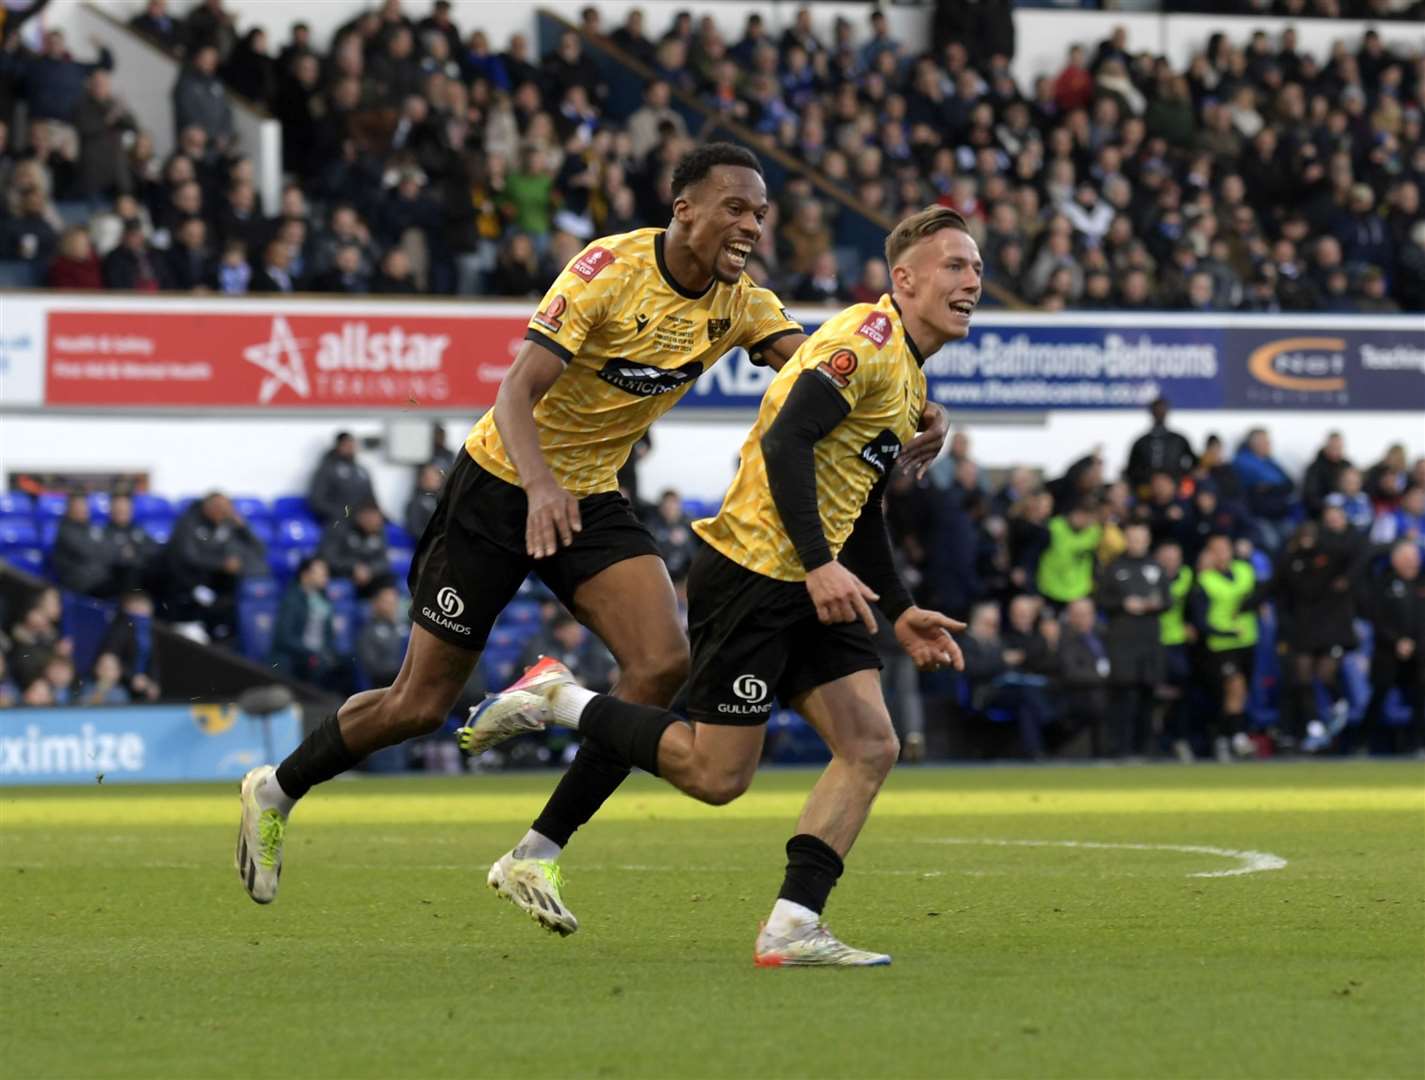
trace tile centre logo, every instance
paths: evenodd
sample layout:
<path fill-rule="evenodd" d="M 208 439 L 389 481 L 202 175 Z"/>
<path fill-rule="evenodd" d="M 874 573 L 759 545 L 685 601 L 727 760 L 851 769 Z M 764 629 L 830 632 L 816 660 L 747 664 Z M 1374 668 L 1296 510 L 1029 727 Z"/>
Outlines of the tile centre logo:
<path fill-rule="evenodd" d="M 1273 341 L 1254 350 L 1248 358 L 1248 369 L 1253 378 L 1266 385 L 1285 390 L 1310 393 L 1340 392 L 1346 388 L 1345 372 L 1347 343 L 1344 339 L 1331 337 L 1297 337 Z"/>
<path fill-rule="evenodd" d="M 310 387 L 300 346 L 284 317 L 278 316 L 273 319 L 269 342 L 244 348 L 243 355 L 245 360 L 268 372 L 259 389 L 259 403 L 268 404 L 284 386 L 291 388 L 298 396 L 305 399 L 310 396 Z"/>

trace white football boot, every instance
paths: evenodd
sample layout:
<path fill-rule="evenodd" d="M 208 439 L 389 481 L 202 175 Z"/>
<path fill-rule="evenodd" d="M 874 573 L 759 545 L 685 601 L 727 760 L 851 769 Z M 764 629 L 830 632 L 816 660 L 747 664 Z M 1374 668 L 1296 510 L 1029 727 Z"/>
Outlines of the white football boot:
<path fill-rule="evenodd" d="M 517 859 L 512 851 L 503 856 L 491 866 L 486 882 L 501 897 L 513 903 L 546 929 L 565 937 L 578 931 L 578 920 L 564 903 L 562 896 L 563 874 L 556 861 L 543 859 Z"/>
<path fill-rule="evenodd" d="M 457 732 L 458 743 L 466 752 L 476 756 L 514 736 L 543 730 L 552 718 L 548 697 L 558 687 L 576 684 L 573 675 L 563 663 L 550 657 L 542 657 L 517 680 L 498 693 L 491 695 L 471 710 L 466 725 Z"/>
<path fill-rule="evenodd" d="M 890 965 L 892 961 L 889 955 L 852 948 L 835 938 L 824 924 L 817 923 L 800 927 L 785 935 L 771 933 L 764 924 L 761 928 L 755 945 L 754 962 L 757 967 L 807 966 L 838 966 L 865 967 Z"/>
<path fill-rule="evenodd" d="M 258 790 L 266 784 L 276 784 L 275 770 L 270 764 L 251 769 L 243 778 L 240 789 L 241 807 L 241 820 L 235 856 L 235 866 L 250 897 L 259 904 L 269 904 L 275 899 L 281 873 L 287 816 L 275 807 L 264 807 L 258 798 Z"/>

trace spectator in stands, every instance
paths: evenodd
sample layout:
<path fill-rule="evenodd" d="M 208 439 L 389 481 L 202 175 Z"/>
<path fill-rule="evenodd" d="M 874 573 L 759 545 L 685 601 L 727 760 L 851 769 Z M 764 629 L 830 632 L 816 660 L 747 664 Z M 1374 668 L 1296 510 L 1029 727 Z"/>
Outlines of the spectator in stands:
<path fill-rule="evenodd" d="M 265 548 L 234 509 L 228 497 L 215 491 L 192 505 L 178 518 L 165 551 L 168 567 L 168 610 L 173 621 L 195 624 L 209 640 L 224 642 L 233 636 L 238 583 L 244 576 L 267 573 Z"/>
<path fill-rule="evenodd" d="M 180 133 L 191 124 L 201 128 L 219 151 L 226 151 L 235 142 L 235 125 L 232 109 L 221 81 L 217 77 L 219 51 L 213 44 L 205 43 L 197 46 L 175 84 L 172 93 L 175 131 Z"/>
<path fill-rule="evenodd" d="M 75 188 L 76 194 L 89 198 L 129 191 L 132 185 L 125 145 L 125 138 L 131 138 L 137 126 L 126 105 L 113 94 L 111 73 L 102 67 L 90 72 L 85 84 L 85 92 L 74 112 L 73 121 L 79 141 L 78 162 Z"/>
<path fill-rule="evenodd" d="M 1362 535 L 1369 534 L 1375 519 L 1375 511 L 1370 499 L 1363 490 L 1363 479 L 1359 470 L 1353 467 L 1342 470 L 1338 476 L 1336 490 L 1326 498 L 1327 503 L 1335 502 L 1339 504 L 1351 527 Z"/>
<path fill-rule="evenodd" d="M 277 85 L 277 71 L 275 63 L 269 54 L 266 32 L 257 26 L 246 32 L 228 55 L 220 69 L 221 78 L 231 90 L 265 111 L 270 111 L 275 106 Z"/>
<path fill-rule="evenodd" d="M 1298 526 L 1276 562 L 1270 588 L 1276 603 L 1279 641 L 1286 647 L 1280 726 L 1299 742 L 1318 721 L 1316 683 L 1334 697 L 1341 659 L 1355 648 L 1353 579 L 1357 571 L 1358 551 L 1338 533 L 1323 528 L 1313 520 Z"/>
<path fill-rule="evenodd" d="M 1391 544 L 1403 540 L 1413 541 L 1425 551 L 1425 486 L 1413 484 L 1405 490 L 1397 507 L 1379 512 L 1371 532 L 1371 540 L 1378 544 Z"/>
<path fill-rule="evenodd" d="M 96 659 L 91 677 L 82 687 L 80 703 L 86 706 L 97 707 L 127 705 L 132 700 L 123 682 L 123 672 L 118 658 L 112 652 L 99 654 Z"/>
<path fill-rule="evenodd" d="M 233 13 L 225 9 L 222 0 L 203 0 L 187 14 L 183 29 L 183 44 L 190 55 L 210 45 L 218 56 L 225 56 L 231 51 L 236 38 L 235 19 Z"/>
<path fill-rule="evenodd" d="M 375 501 L 369 472 L 357 460 L 357 441 L 350 432 L 338 432 L 331 450 L 324 455 L 315 472 L 308 493 L 308 502 L 314 515 L 325 525 L 345 520 L 353 513 L 355 508 Z"/>
<path fill-rule="evenodd" d="M 1112 667 L 1107 646 L 1097 629 L 1097 616 L 1092 599 L 1085 597 L 1066 604 L 1058 649 L 1058 689 L 1063 698 L 1063 714 L 1066 725 L 1071 731 L 1086 730 L 1090 733 L 1093 751 L 1097 757 L 1108 752 L 1107 724 L 1108 699 Z"/>
<path fill-rule="evenodd" d="M 1198 461 L 1186 436 L 1167 428 L 1170 405 L 1166 398 L 1159 397 L 1151 403 L 1149 410 L 1152 421 L 1151 429 L 1131 445 L 1124 477 L 1141 497 L 1153 472 L 1167 472 L 1175 483 L 1191 472 Z"/>
<path fill-rule="evenodd" d="M 420 287 L 414 278 L 409 257 L 401 247 L 392 247 L 382 256 L 378 272 L 371 280 L 369 291 L 376 294 L 389 295 L 411 295 L 421 292 Z"/>
<path fill-rule="evenodd" d="M 156 42 L 167 51 L 174 52 L 180 44 L 180 29 L 178 23 L 168 12 L 167 0 L 148 0 L 143 11 L 131 19 L 129 24 L 132 29 Z"/>
<path fill-rule="evenodd" d="M 0 649 L 0 709 L 16 707 L 20 702 L 21 696 L 21 689 L 11 677 L 8 668 L 8 663 L 4 651 Z"/>
<path fill-rule="evenodd" d="M 670 489 L 663 492 L 658 501 L 656 513 L 648 524 L 668 568 L 669 575 L 675 583 L 686 577 L 695 551 L 695 539 L 691 529 L 691 522 L 683 507 L 683 502 L 678 492 Z"/>
<path fill-rule="evenodd" d="M 161 254 L 159 266 L 160 278 L 165 289 L 183 292 L 194 292 L 207 287 L 212 283 L 215 270 L 208 244 L 206 222 L 200 217 L 194 216 L 184 220 L 179 224 L 170 247 Z"/>
<path fill-rule="evenodd" d="M 154 607 L 152 598 L 144 591 L 135 589 L 124 593 L 120 598 L 119 609 L 112 620 L 100 645 L 100 655 L 113 655 L 119 663 L 124 685 L 133 701 L 158 701 L 161 696 L 159 663 L 155 640 L 153 619 Z"/>
<path fill-rule="evenodd" d="M 18 622 L 10 628 L 11 649 L 9 659 L 16 683 L 24 689 L 41 676 L 51 656 L 73 657 L 73 641 L 61 631 L 62 605 L 59 589 L 45 588 L 28 604 Z"/>
<path fill-rule="evenodd" d="M 111 70 L 114 60 L 108 49 L 100 46 L 98 60 L 90 64 L 76 61 L 67 49 L 64 33 L 56 29 L 46 32 L 42 54 L 21 59 L 19 83 L 27 105 L 30 122 L 49 120 L 72 124 L 84 93 L 85 83 L 93 69 Z"/>
<path fill-rule="evenodd" d="M 1053 517 L 1048 523 L 1049 541 L 1039 560 L 1036 579 L 1038 592 L 1056 605 L 1063 605 L 1090 595 L 1093 589 L 1095 551 L 1103 537 L 1103 528 L 1096 518 L 1098 508 L 1095 502 L 1085 499 L 1064 514 Z"/>
<path fill-rule="evenodd" d="M 324 572 L 329 568 L 331 576 L 351 580 L 356 587 L 359 596 L 366 598 L 390 573 L 390 562 L 385 531 L 385 522 L 377 503 L 369 500 L 352 506 L 350 516 L 335 520 L 329 525 L 318 550 L 325 563 Z"/>
<path fill-rule="evenodd" d="M 1379 737 L 1389 691 L 1398 688 L 1411 713 L 1405 750 L 1418 753 L 1425 744 L 1425 577 L 1421 573 L 1421 551 L 1418 543 L 1402 540 L 1391 546 L 1389 571 L 1368 585 L 1366 611 L 1373 627 L 1373 648 L 1371 660 L 1371 694 L 1359 737 L 1359 747 L 1368 751 Z"/>
<path fill-rule="evenodd" d="M 104 259 L 101 265 L 104 287 L 113 290 L 123 290 L 153 293 L 159 291 L 160 284 L 158 265 L 154 253 L 150 251 L 142 221 L 130 220 L 124 224 L 121 242 Z"/>
<path fill-rule="evenodd" d="M 664 137 L 663 130 L 664 125 L 670 125 L 675 138 L 686 137 L 686 123 L 681 113 L 671 107 L 671 88 L 666 81 L 656 80 L 647 85 L 642 106 L 630 115 L 626 126 L 631 142 L 631 154 L 636 161 L 643 161 Z"/>
<path fill-rule="evenodd" d="M 110 572 L 104 595 L 120 595 L 142 587 L 160 552 L 160 546 L 144 526 L 135 522 L 132 498 L 125 494 L 115 494 L 110 501 L 109 521 L 104 525 L 104 541 L 109 551 Z"/>
<path fill-rule="evenodd" d="M 432 447 L 429 463 L 437 467 L 442 478 L 449 473 L 455 464 L 457 452 L 450 447 L 448 443 L 447 430 L 443 424 L 437 423 L 432 426 Z"/>
<path fill-rule="evenodd" d="M 1147 524 L 1131 523 L 1124 529 L 1125 553 L 1102 569 L 1095 593 L 1096 606 L 1107 619 L 1106 645 L 1110 668 L 1111 705 L 1115 724 L 1109 742 L 1110 752 L 1122 758 L 1143 753 L 1152 731 L 1152 710 L 1155 691 L 1164 678 L 1164 657 L 1159 637 L 1159 615 L 1167 608 L 1168 595 L 1162 567 L 1149 555 L 1152 537 Z"/>
<path fill-rule="evenodd" d="M 82 226 L 74 226 L 64 230 L 59 240 L 57 254 L 50 264 L 46 277 L 46 283 L 51 289 L 94 290 L 103 288 L 102 270 L 87 230 Z"/>
<path fill-rule="evenodd" d="M 406 507 L 404 522 L 406 530 L 411 537 L 418 540 L 424 532 L 438 504 L 440 490 L 443 483 L 443 474 L 440 468 L 432 462 L 420 467 L 415 488 Z"/>
<path fill-rule="evenodd" d="M 1409 485 L 1409 472 L 1404 445 L 1395 442 L 1387 450 L 1380 461 L 1372 465 L 1366 472 L 1364 480 L 1365 490 L 1378 510 L 1394 508 L 1398 503 L 1401 495 Z"/>
<path fill-rule="evenodd" d="M 1311 465 L 1307 468 L 1302 485 L 1302 500 L 1309 514 L 1319 516 L 1328 495 L 1338 490 L 1341 473 L 1353 467 L 1344 452 L 1344 440 L 1340 432 L 1333 431 L 1328 434 L 1324 444 L 1319 450 Z"/>
<path fill-rule="evenodd" d="M 278 238 L 264 245 L 262 265 L 254 272 L 250 272 L 245 281 L 245 290 L 260 294 L 279 293 L 290 293 L 296 291 L 296 281 L 291 271 L 292 254 L 290 246 Z M 220 283 L 236 285 L 235 277 L 248 265 L 243 257 L 247 247 L 240 239 L 226 242 L 223 264 L 219 271 Z"/>
<path fill-rule="evenodd" d="M 369 280 L 362 268 L 362 254 L 360 248 L 351 243 L 338 248 L 333 267 L 313 278 L 308 286 L 309 291 L 325 293 L 365 295 L 369 290 Z"/>
<path fill-rule="evenodd" d="M 524 652 L 521 661 L 523 666 L 532 665 L 541 655 L 553 657 L 568 666 L 581 685 L 596 692 L 608 692 L 615 680 L 617 672 L 613 657 L 599 640 L 566 611 L 560 610 L 540 633 L 531 639 Z"/>
<path fill-rule="evenodd" d="M 226 295 L 242 295 L 248 292 L 253 278 L 252 270 L 247 260 L 245 246 L 239 241 L 233 241 L 225 245 L 222 255 L 214 269 L 212 277 L 212 286 L 220 293 Z M 269 273 L 267 281 L 274 282 Z M 280 291 L 275 288 L 268 291 Z"/>
<path fill-rule="evenodd" d="M 409 631 L 401 621 L 400 596 L 394 584 L 387 583 L 380 586 L 372 595 L 367 616 L 357 641 L 356 650 L 360 673 L 368 684 L 374 686 L 387 686 L 393 683 L 403 663 Z"/>
<path fill-rule="evenodd" d="M 1221 763 L 1253 754 L 1254 747 L 1246 731 L 1246 709 L 1254 666 L 1254 652 L 1259 636 L 1257 609 L 1263 593 L 1251 564 L 1244 558 L 1235 556 L 1233 541 L 1225 535 L 1210 536 L 1201 556 L 1186 608 L 1202 652 L 1201 669 L 1204 683 L 1213 700 L 1214 712 L 1208 724 L 1214 754 Z M 1250 545 L 1245 545 L 1238 555 L 1250 555 Z"/>
<path fill-rule="evenodd" d="M 52 704 L 59 707 L 81 704 L 78 699 L 76 671 L 73 659 L 69 656 L 56 654 L 49 657 L 44 667 L 40 680 L 50 688 Z"/>
<path fill-rule="evenodd" d="M 105 540 L 103 525 L 91 520 L 88 496 L 77 492 L 68 497 L 65 516 L 60 522 L 54 545 L 50 553 L 50 566 L 56 580 L 62 588 L 82 594 L 99 595 L 110 581 L 112 553 Z"/>
<path fill-rule="evenodd" d="M 964 676 L 970 683 L 970 703 L 976 710 L 1003 709 L 1012 714 L 1016 722 L 1023 754 L 1036 761 L 1044 756 L 1043 732 L 1051 719 L 1046 689 L 1048 684 L 1043 675 L 1022 671 L 1028 656 L 1022 650 L 1007 648 L 1000 635 L 1000 614 L 997 604 L 982 601 L 971 608 L 967 631 L 960 641 L 965 661 Z"/>
<path fill-rule="evenodd" d="M 1233 459 L 1232 465 L 1243 488 L 1247 507 L 1255 528 L 1255 538 L 1258 544 L 1270 553 L 1280 549 L 1290 516 L 1294 484 L 1284 469 L 1271 455 L 1272 446 L 1269 434 L 1263 428 L 1254 428 L 1246 436 Z"/>
<path fill-rule="evenodd" d="M 300 563 L 295 578 L 283 594 L 276 618 L 270 658 L 274 667 L 283 674 L 335 692 L 349 692 L 351 685 L 350 661 L 340 656 L 335 647 L 335 622 L 332 604 L 326 592 L 329 581 L 328 564 L 319 556 L 310 556 Z"/>

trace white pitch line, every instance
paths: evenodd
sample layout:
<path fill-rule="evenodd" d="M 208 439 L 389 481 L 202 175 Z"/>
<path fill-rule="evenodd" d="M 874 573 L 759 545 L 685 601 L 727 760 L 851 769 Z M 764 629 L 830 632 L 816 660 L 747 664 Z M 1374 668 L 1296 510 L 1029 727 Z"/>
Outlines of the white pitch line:
<path fill-rule="evenodd" d="M 1239 860 L 1242 865 L 1226 870 L 1196 872 L 1186 876 L 1202 878 L 1220 878 L 1284 869 L 1288 864 L 1286 859 L 1272 853 L 1226 849 L 1201 845 L 1186 845 L 1102 842 L 1063 840 L 1034 840 L 943 837 L 919 839 L 919 843 L 950 845 L 968 845 L 1014 847 L 1055 847 L 1089 849 L 1147 851 L 1167 851 L 1214 856 Z"/>

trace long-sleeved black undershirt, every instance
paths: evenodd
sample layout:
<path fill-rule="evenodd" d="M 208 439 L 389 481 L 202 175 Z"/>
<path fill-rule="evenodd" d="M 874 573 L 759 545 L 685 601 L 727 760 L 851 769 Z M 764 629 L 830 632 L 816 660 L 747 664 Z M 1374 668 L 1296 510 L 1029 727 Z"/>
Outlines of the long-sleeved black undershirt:
<path fill-rule="evenodd" d="M 814 445 L 829 433 L 850 413 L 850 406 L 823 377 L 814 371 L 805 371 L 796 380 L 777 417 L 762 437 L 761 443 L 772 500 L 803 565 L 808 573 L 833 560 L 822 526 L 818 505 Z M 913 602 L 894 566 L 889 536 L 884 522 L 883 497 L 889 478 L 889 470 L 872 488 L 851 533 L 841 551 L 841 562 L 879 595 L 878 605 L 892 624 Z"/>

